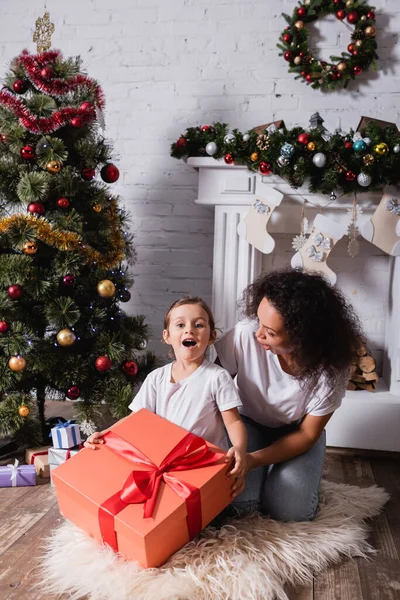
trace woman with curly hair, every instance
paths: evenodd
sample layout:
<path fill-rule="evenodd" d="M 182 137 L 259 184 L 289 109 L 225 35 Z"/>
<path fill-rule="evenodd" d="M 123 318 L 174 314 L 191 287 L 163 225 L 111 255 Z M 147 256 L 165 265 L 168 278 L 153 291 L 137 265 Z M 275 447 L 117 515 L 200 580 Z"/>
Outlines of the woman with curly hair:
<path fill-rule="evenodd" d="M 259 510 L 275 519 L 286 521 L 305 521 L 314 519 L 318 506 L 318 496 L 325 451 L 325 427 L 334 412 L 341 404 L 347 386 L 350 366 L 364 340 L 360 324 L 352 308 L 341 293 L 319 274 L 293 270 L 280 270 L 263 275 L 245 289 L 243 296 L 244 314 L 247 318 L 225 333 L 215 344 L 219 363 L 237 378 L 237 386 L 242 403 L 241 414 L 248 430 L 248 477 L 236 481 L 235 491 L 239 493 L 234 502 L 239 514 L 254 510 Z"/>

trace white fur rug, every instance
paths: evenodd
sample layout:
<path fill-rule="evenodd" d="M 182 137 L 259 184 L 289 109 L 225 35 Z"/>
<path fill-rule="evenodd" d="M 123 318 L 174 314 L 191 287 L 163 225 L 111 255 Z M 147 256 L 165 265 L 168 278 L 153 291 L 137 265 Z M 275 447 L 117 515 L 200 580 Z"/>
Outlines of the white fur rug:
<path fill-rule="evenodd" d="M 373 550 L 367 542 L 368 530 L 365 520 L 377 515 L 390 497 L 383 489 L 377 487 L 361 488 L 323 481 L 321 487 L 320 509 L 315 521 L 300 523 L 281 523 L 256 515 L 233 521 L 219 529 L 207 528 L 194 540 L 174 555 L 163 568 L 146 570 L 113 554 L 110 549 L 101 546 L 70 523 L 64 522 L 48 541 L 40 570 L 41 587 L 48 593 L 60 594 L 62 598 L 77 600 L 87 596 L 88 600 L 257 600 L 288 599 L 283 589 L 285 583 L 298 584 L 304 583 L 333 563 L 338 562 L 344 557 L 365 556 Z"/>

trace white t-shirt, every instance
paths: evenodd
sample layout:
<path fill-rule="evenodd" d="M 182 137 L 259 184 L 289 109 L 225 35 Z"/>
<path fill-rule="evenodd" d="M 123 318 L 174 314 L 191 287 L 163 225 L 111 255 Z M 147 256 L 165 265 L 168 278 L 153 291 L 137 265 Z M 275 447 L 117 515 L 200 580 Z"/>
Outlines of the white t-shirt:
<path fill-rule="evenodd" d="M 240 412 L 261 424 L 270 427 L 279 427 L 300 420 L 307 414 L 321 416 L 329 414 L 339 407 L 344 396 L 348 380 L 347 373 L 343 375 L 343 380 L 332 393 L 325 377 L 321 377 L 318 383 L 312 391 L 302 389 L 297 379 L 283 371 L 276 355 L 264 349 L 256 340 L 255 333 L 258 328 L 258 321 L 240 321 L 234 328 L 229 330 L 214 344 L 221 364 L 233 375 L 237 374 L 236 382 L 241 400 L 243 405 Z"/>
<path fill-rule="evenodd" d="M 158 415 L 226 450 L 229 448 L 221 412 L 230 409 L 241 406 L 241 402 L 235 385 L 229 373 L 220 366 L 204 360 L 200 367 L 187 378 L 176 383 L 171 383 L 171 375 L 172 363 L 152 371 L 147 377 L 129 407 L 134 413 L 140 409 L 145 408 Z"/>

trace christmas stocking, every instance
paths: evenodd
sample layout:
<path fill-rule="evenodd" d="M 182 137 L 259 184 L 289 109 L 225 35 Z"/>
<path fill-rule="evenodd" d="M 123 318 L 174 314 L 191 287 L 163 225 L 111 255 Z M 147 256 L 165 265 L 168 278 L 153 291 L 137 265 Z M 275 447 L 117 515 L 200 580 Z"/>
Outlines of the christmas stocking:
<path fill-rule="evenodd" d="M 383 196 L 374 214 L 362 229 L 362 233 L 363 237 L 388 254 L 394 256 L 400 256 L 400 201 L 398 198 L 400 195 L 400 190 L 393 189 L 396 195 L 390 194 L 390 189 L 386 188 Z"/>
<path fill-rule="evenodd" d="M 291 264 L 292 268 L 301 267 L 309 271 L 317 271 L 326 276 L 332 284 L 336 283 L 337 276 L 328 266 L 326 262 L 327 258 L 337 241 L 342 238 L 345 233 L 346 228 L 329 218 L 319 213 L 314 220 L 312 232 L 305 243 L 299 251 L 292 257 Z"/>
<path fill-rule="evenodd" d="M 255 247 L 261 252 L 267 254 L 272 252 L 276 243 L 267 230 L 267 225 L 272 213 L 276 207 L 280 205 L 283 197 L 283 194 L 272 188 L 268 193 L 268 200 L 256 195 L 254 203 L 250 206 L 249 210 L 244 219 L 240 221 L 237 229 L 239 236 L 244 237 L 248 243 Z"/>

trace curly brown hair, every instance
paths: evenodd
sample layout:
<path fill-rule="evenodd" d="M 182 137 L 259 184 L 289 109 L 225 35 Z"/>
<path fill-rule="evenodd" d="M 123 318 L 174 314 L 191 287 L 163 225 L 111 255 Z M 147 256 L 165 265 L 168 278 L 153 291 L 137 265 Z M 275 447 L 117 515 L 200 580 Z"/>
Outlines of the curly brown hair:
<path fill-rule="evenodd" d="M 360 322 L 353 308 L 338 289 L 334 287 L 322 276 L 315 272 L 306 272 L 300 269 L 283 269 L 264 274 L 246 288 L 243 294 L 243 314 L 250 318 L 256 318 L 260 303 L 265 297 L 282 316 L 285 330 L 294 346 L 293 357 L 298 370 L 297 376 L 306 387 L 314 387 L 321 375 L 325 375 L 332 390 L 356 357 L 358 349 L 366 343 Z"/>

